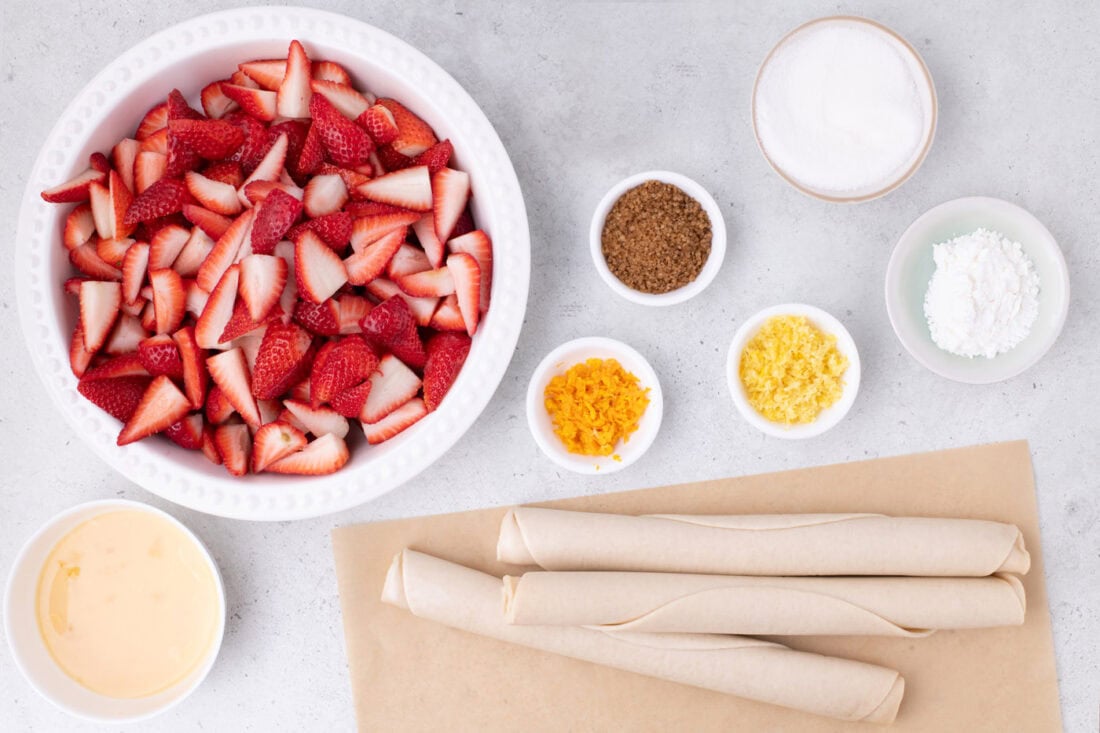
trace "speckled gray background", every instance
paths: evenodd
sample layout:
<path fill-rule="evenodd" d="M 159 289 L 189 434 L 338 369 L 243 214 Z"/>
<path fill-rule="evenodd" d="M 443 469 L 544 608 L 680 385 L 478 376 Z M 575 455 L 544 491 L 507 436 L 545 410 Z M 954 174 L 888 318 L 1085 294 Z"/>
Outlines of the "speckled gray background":
<path fill-rule="evenodd" d="M 6 574 L 18 545 L 47 517 L 78 502 L 121 495 L 168 508 L 210 544 L 228 584 L 230 618 L 222 654 L 208 681 L 185 704 L 146 727 L 158 730 L 345 730 L 354 727 L 328 530 L 342 524 L 860 459 L 1008 439 L 1030 439 L 1036 472 L 1066 730 L 1097 731 L 1100 682 L 1100 312 L 1100 239 L 1097 235 L 1100 184 L 1100 4 L 1080 2 L 811 2 L 703 4 L 405 2 L 305 2 L 366 20 L 418 46 L 458 79 L 486 111 L 510 152 L 525 193 L 532 230 L 533 275 L 527 321 L 511 368 L 480 421 L 445 457 L 410 484 L 368 505 L 332 517 L 277 525 L 232 522 L 175 508 L 118 478 L 92 454 L 52 408 L 30 367 L 17 322 L 11 276 L 13 227 L 24 181 L 45 134 L 69 100 L 101 67 L 132 44 L 172 23 L 235 3 L 194 0 L 49 2 L 5 0 L 0 6 L 0 217 L 9 243 L 0 250 L 0 572 Z M 752 139 L 747 103 L 756 65 L 782 33 L 809 18 L 841 12 L 867 15 L 897 29 L 919 49 L 935 77 L 942 112 L 936 141 L 924 166 L 908 184 L 882 200 L 850 208 L 825 204 L 798 195 L 768 169 Z M 949 382 L 923 369 L 902 350 L 888 323 L 881 289 L 891 245 L 913 219 L 936 203 L 974 193 L 1002 197 L 1030 209 L 1057 237 L 1069 263 L 1074 294 L 1064 334 L 1039 366 L 1003 384 L 975 388 Z M 562 474 L 538 452 L 526 429 L 522 399 L 530 371 L 552 346 L 581 335 L 610 335 L 630 343 L 647 355 L 663 379 L 667 405 L 662 431 L 648 455 L 618 475 L 590 478 Z M 626 174 L 653 168 L 677 170 L 707 185 L 722 206 L 731 235 L 725 266 L 706 293 L 683 306 L 653 311 L 618 300 L 599 280 L 587 256 L 587 227 L 592 209 L 606 188 Z M 763 437 L 738 418 L 727 395 L 722 369 L 727 344 L 740 320 L 759 308 L 790 299 L 819 304 L 845 321 L 860 347 L 864 370 L 861 394 L 846 421 L 823 437 L 797 444 Z M 0 653 L 0 730 L 90 730 L 51 708 L 19 677 L 5 648 Z"/>

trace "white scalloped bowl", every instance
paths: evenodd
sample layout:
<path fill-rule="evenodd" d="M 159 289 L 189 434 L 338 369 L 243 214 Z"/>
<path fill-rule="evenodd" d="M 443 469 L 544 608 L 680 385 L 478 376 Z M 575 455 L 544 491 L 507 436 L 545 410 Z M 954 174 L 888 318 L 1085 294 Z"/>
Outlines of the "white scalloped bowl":
<path fill-rule="evenodd" d="M 355 506 L 395 488 L 429 466 L 458 440 L 485 408 L 507 368 L 519 336 L 526 307 L 530 264 L 529 234 L 522 192 L 507 153 L 485 114 L 455 80 L 419 51 L 381 30 L 348 17 L 312 9 L 258 7 L 220 12 L 191 19 L 154 35 L 115 59 L 78 94 L 49 134 L 30 175 L 19 216 L 15 256 L 15 276 L 22 328 L 35 368 L 55 404 L 79 436 L 108 464 L 147 490 L 190 508 L 222 516 L 258 520 L 285 520 L 322 515 Z M 332 476 L 307 478 L 266 475 L 233 478 L 195 452 L 185 451 L 163 439 L 143 441 L 120 449 L 115 444 L 119 423 L 79 396 L 68 362 L 68 342 L 77 317 L 75 303 L 62 292 L 62 281 L 73 273 L 59 238 L 68 207 L 44 203 L 38 193 L 83 169 L 92 150 L 108 150 L 117 140 L 132 133 L 144 112 L 175 87 L 194 103 L 204 83 L 228 76 L 240 61 L 284 55 L 290 39 L 299 38 L 313 57 L 333 60 L 347 67 L 357 86 L 401 100 L 455 145 L 455 165 L 471 174 L 473 216 L 494 241 L 494 273 L 490 309 L 482 321 L 468 359 L 450 393 L 437 410 L 400 435 L 379 446 L 367 446 L 357 425 L 350 463 Z"/>

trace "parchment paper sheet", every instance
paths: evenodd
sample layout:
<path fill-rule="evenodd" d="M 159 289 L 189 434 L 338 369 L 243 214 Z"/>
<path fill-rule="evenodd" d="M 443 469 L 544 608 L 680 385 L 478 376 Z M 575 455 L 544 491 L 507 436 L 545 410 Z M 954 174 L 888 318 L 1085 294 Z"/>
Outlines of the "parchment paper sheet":
<path fill-rule="evenodd" d="M 521 573 L 525 568 L 497 563 L 494 556 L 502 508 L 338 528 L 333 535 L 350 675 L 359 726 L 363 731 L 673 731 L 873 731 L 877 726 L 836 721 L 601 667 L 472 635 L 419 619 L 378 599 L 392 555 L 407 546 L 498 575 Z M 1025 441 L 940 452 L 550 502 L 547 506 L 590 511 L 633 513 L 716 513 L 878 512 L 887 514 L 977 518 L 1016 523 L 1023 532 L 1033 564 L 1023 580 L 1028 597 L 1027 622 L 1019 627 L 939 632 L 923 640 L 870 637 L 789 637 L 779 640 L 791 647 L 897 668 L 906 679 L 906 695 L 891 731 L 1061 731 L 1061 723 L 1031 463 Z"/>

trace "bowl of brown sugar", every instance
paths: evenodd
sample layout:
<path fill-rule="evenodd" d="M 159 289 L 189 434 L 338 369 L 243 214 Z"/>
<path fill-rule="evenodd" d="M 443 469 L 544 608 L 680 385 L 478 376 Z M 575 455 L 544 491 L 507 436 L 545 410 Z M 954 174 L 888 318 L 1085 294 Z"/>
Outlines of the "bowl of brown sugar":
<path fill-rule="evenodd" d="M 726 249 L 726 232 L 723 218 L 715 200 L 701 185 L 683 175 L 666 171 L 648 171 L 625 178 L 609 190 L 597 206 L 590 228 L 591 253 L 597 271 L 612 290 L 630 301 L 645 305 L 665 306 L 684 302 L 705 289 L 720 269 Z"/>

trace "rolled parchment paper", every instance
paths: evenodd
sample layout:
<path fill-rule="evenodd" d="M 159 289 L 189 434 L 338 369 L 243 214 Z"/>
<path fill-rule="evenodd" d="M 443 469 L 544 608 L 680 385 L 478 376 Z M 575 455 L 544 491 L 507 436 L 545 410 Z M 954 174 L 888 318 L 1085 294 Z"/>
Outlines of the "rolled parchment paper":
<path fill-rule="evenodd" d="M 407 549 L 396 555 L 388 571 L 381 601 L 410 611 L 415 616 L 476 634 L 648 676 L 709 689 L 749 699 L 849 721 L 889 723 L 895 719 L 905 684 L 898 672 L 872 664 L 796 651 L 778 644 L 745 637 L 704 634 L 654 634 L 599 630 L 575 627 L 517 626 L 506 623 L 501 610 L 501 579 L 463 566 Z"/>
<path fill-rule="evenodd" d="M 587 626 L 611 631 L 773 635 L 878 635 L 902 637 L 926 636 L 937 629 L 960 629 L 1023 624 L 1026 602 L 1022 584 L 1014 575 L 977 578 L 854 577 L 772 577 L 633 572 L 579 572 L 532 572 L 519 577 L 504 577 L 504 612 L 507 623 L 548 626 Z"/>
<path fill-rule="evenodd" d="M 778 576 L 782 575 L 987 576 L 997 572 L 1025 574 L 1031 561 L 1017 526 L 984 520 L 884 516 L 875 514 L 746 515 L 739 516 L 681 515 L 631 516 L 521 507 L 508 511 L 502 523 L 497 551 L 499 561 L 522 565 L 537 565 L 548 570 L 608 570 Z"/>

